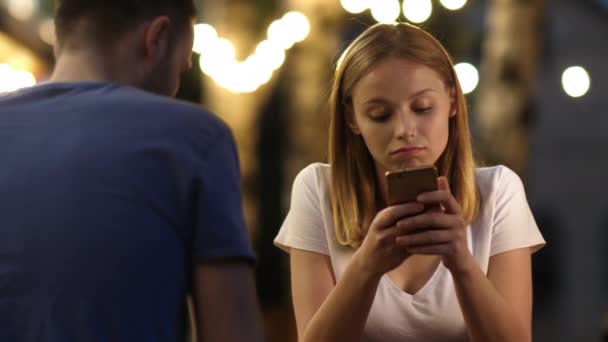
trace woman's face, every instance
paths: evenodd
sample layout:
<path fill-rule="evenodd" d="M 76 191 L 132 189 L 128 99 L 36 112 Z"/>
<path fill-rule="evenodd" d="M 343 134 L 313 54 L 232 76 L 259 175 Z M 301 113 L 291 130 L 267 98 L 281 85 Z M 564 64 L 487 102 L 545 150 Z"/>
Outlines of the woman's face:
<path fill-rule="evenodd" d="M 434 70 L 424 65 L 412 62 L 402 58 L 392 57 L 379 62 L 370 72 L 358 81 L 352 92 L 352 110 L 348 113 L 350 129 L 356 134 L 361 135 L 375 162 L 377 174 L 382 176 L 385 172 L 404 168 L 435 164 L 447 145 L 449 130 L 449 118 L 455 114 L 456 107 L 453 103 L 452 93 Z"/>

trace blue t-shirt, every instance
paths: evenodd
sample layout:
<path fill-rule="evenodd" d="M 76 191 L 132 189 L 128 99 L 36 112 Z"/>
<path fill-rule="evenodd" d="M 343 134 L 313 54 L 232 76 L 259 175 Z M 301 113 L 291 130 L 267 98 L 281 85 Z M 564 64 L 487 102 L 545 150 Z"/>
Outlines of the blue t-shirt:
<path fill-rule="evenodd" d="M 48 83 L 0 97 L 0 341 L 14 342 L 29 341 L 179 341 L 182 337 L 185 295 L 188 290 L 194 263 L 234 257 L 253 261 L 253 256 L 242 214 L 239 172 L 233 137 L 225 124 L 199 107 L 116 84 L 88 83 Z"/>

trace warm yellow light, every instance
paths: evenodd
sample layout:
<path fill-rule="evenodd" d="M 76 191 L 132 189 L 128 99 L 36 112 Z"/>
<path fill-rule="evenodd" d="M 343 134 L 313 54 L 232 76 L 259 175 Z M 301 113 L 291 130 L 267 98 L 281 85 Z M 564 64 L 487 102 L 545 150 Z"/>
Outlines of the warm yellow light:
<path fill-rule="evenodd" d="M 446 9 L 453 10 L 458 10 L 465 6 L 467 2 L 467 0 L 440 0 L 440 2 Z"/>
<path fill-rule="evenodd" d="M 371 13 L 374 19 L 381 23 L 390 23 L 396 21 L 399 16 L 400 12 L 400 5 L 398 0 L 374 0 L 371 5 Z"/>
<path fill-rule="evenodd" d="M 32 86 L 36 84 L 36 80 L 33 74 L 27 71 L 23 70 L 16 70 L 13 74 L 13 79 L 16 89 L 18 89 Z"/>
<path fill-rule="evenodd" d="M 288 23 L 282 19 L 273 21 L 269 27 L 267 32 L 268 40 L 271 41 L 279 46 L 283 49 L 286 50 L 292 47 L 295 42 L 294 41 L 288 26 L 287 25 Z"/>
<path fill-rule="evenodd" d="M 475 90 L 477 86 L 479 81 L 479 77 L 477 69 L 472 65 L 468 63 L 460 63 L 455 66 L 455 70 L 461 87 L 464 94 L 468 94 Z"/>
<path fill-rule="evenodd" d="M 213 45 L 215 41 L 218 37 L 216 30 L 210 25 L 206 24 L 197 24 L 194 28 L 194 38 L 193 51 L 200 54 L 204 52 L 211 52 L 210 49 Z"/>
<path fill-rule="evenodd" d="M 270 68 L 274 71 L 281 67 L 284 62 L 285 58 L 285 54 L 284 50 L 280 47 L 267 40 L 264 40 L 257 46 L 254 55 L 250 57 L 253 58 L 260 63 L 267 63 Z"/>
<path fill-rule="evenodd" d="M 56 36 L 55 35 L 55 27 L 54 20 L 49 18 L 50 19 L 45 19 L 39 26 L 39 35 L 42 40 L 43 41 L 49 45 L 54 45 L 55 43 Z"/>
<path fill-rule="evenodd" d="M 273 72 L 281 67 L 285 60 L 285 50 L 291 48 L 295 43 L 303 41 L 309 35 L 311 27 L 308 18 L 300 12 L 293 11 L 285 14 L 282 18 L 271 23 L 267 31 L 268 39 L 258 44 L 254 53 L 241 62 L 236 61 L 234 47 L 230 41 L 218 37 L 216 30 L 212 26 L 205 24 L 196 24 L 195 29 L 195 38 L 192 50 L 200 54 L 199 66 L 202 72 L 212 78 L 217 85 L 235 93 L 253 92 L 271 79 Z"/>
<path fill-rule="evenodd" d="M 255 91 L 262 85 L 268 82 L 272 76 L 273 70 L 266 64 L 261 64 L 257 60 L 249 59 L 239 64 L 241 78 L 232 88 L 240 93 L 247 93 Z"/>
<path fill-rule="evenodd" d="M 432 4 L 431 0 L 403 0 L 403 5 L 402 7 L 404 16 L 410 21 L 414 23 L 420 23 L 424 22 L 431 16 L 432 12 Z"/>
<path fill-rule="evenodd" d="M 202 53 L 199 62 L 199 64 L 203 72 L 213 77 L 218 74 L 226 73 L 227 69 L 229 69 L 232 64 L 236 63 L 235 56 L 235 49 L 231 42 L 222 38 L 220 38 L 213 41 L 213 43 L 209 48 L 208 53 Z"/>
<path fill-rule="evenodd" d="M 356 14 L 364 11 L 370 7 L 372 0 L 340 0 L 341 4 L 344 9 L 350 13 Z"/>
<path fill-rule="evenodd" d="M 13 69 L 9 66 L 5 64 L 0 64 L 0 94 L 9 91 L 12 87 L 10 81 L 11 83 L 11 78 L 13 71 Z"/>
<path fill-rule="evenodd" d="M 283 18 L 284 25 L 288 28 L 292 35 L 292 39 L 295 43 L 303 41 L 308 35 L 310 31 L 310 23 L 308 19 L 305 15 L 301 13 L 296 11 L 286 13 Z"/>
<path fill-rule="evenodd" d="M 570 96 L 576 98 L 580 97 L 586 94 L 590 88 L 590 82 L 591 84 L 590 76 L 584 68 L 580 66 L 573 66 L 568 68 L 563 72 L 562 77 L 562 85 L 565 92 Z"/>
<path fill-rule="evenodd" d="M 227 89 L 233 92 L 238 92 L 238 82 L 241 76 L 237 73 L 238 65 L 235 61 L 234 63 L 230 63 L 227 67 L 223 69 L 219 72 L 213 75 L 211 75 L 215 82 L 222 87 Z"/>
<path fill-rule="evenodd" d="M 0 64 L 0 93 L 9 92 L 17 90 L 23 88 L 32 86 L 36 84 L 36 80 L 34 76 L 29 72 L 24 70 L 14 70 L 11 66 L 4 64 Z"/>
<path fill-rule="evenodd" d="M 33 17 L 34 13 L 37 9 L 38 2 L 33 0 L 8 0 L 7 7 L 9 14 L 15 18 L 19 20 L 27 20 Z"/>

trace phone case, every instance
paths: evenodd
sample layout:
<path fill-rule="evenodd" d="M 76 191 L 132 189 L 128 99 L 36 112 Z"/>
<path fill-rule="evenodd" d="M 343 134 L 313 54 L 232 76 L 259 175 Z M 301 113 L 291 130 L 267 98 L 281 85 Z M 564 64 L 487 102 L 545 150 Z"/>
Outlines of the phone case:
<path fill-rule="evenodd" d="M 385 174 L 387 180 L 388 192 L 388 204 L 393 205 L 408 202 L 414 202 L 419 193 L 433 191 L 437 190 L 437 169 L 433 166 L 424 166 L 422 167 L 410 168 L 402 170 L 389 172 Z"/>

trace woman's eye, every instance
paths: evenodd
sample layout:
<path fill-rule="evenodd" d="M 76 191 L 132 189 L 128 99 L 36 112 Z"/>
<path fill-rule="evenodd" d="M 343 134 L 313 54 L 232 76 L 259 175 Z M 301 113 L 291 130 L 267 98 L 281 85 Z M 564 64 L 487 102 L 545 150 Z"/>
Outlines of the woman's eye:
<path fill-rule="evenodd" d="M 433 107 L 429 106 L 428 107 L 424 107 L 414 108 L 414 112 L 419 113 L 426 113 L 432 111 Z"/>
<path fill-rule="evenodd" d="M 378 112 L 373 112 L 369 114 L 370 118 L 374 121 L 379 121 L 377 122 L 385 121 L 390 115 L 391 114 L 387 111 L 380 111 Z"/>

